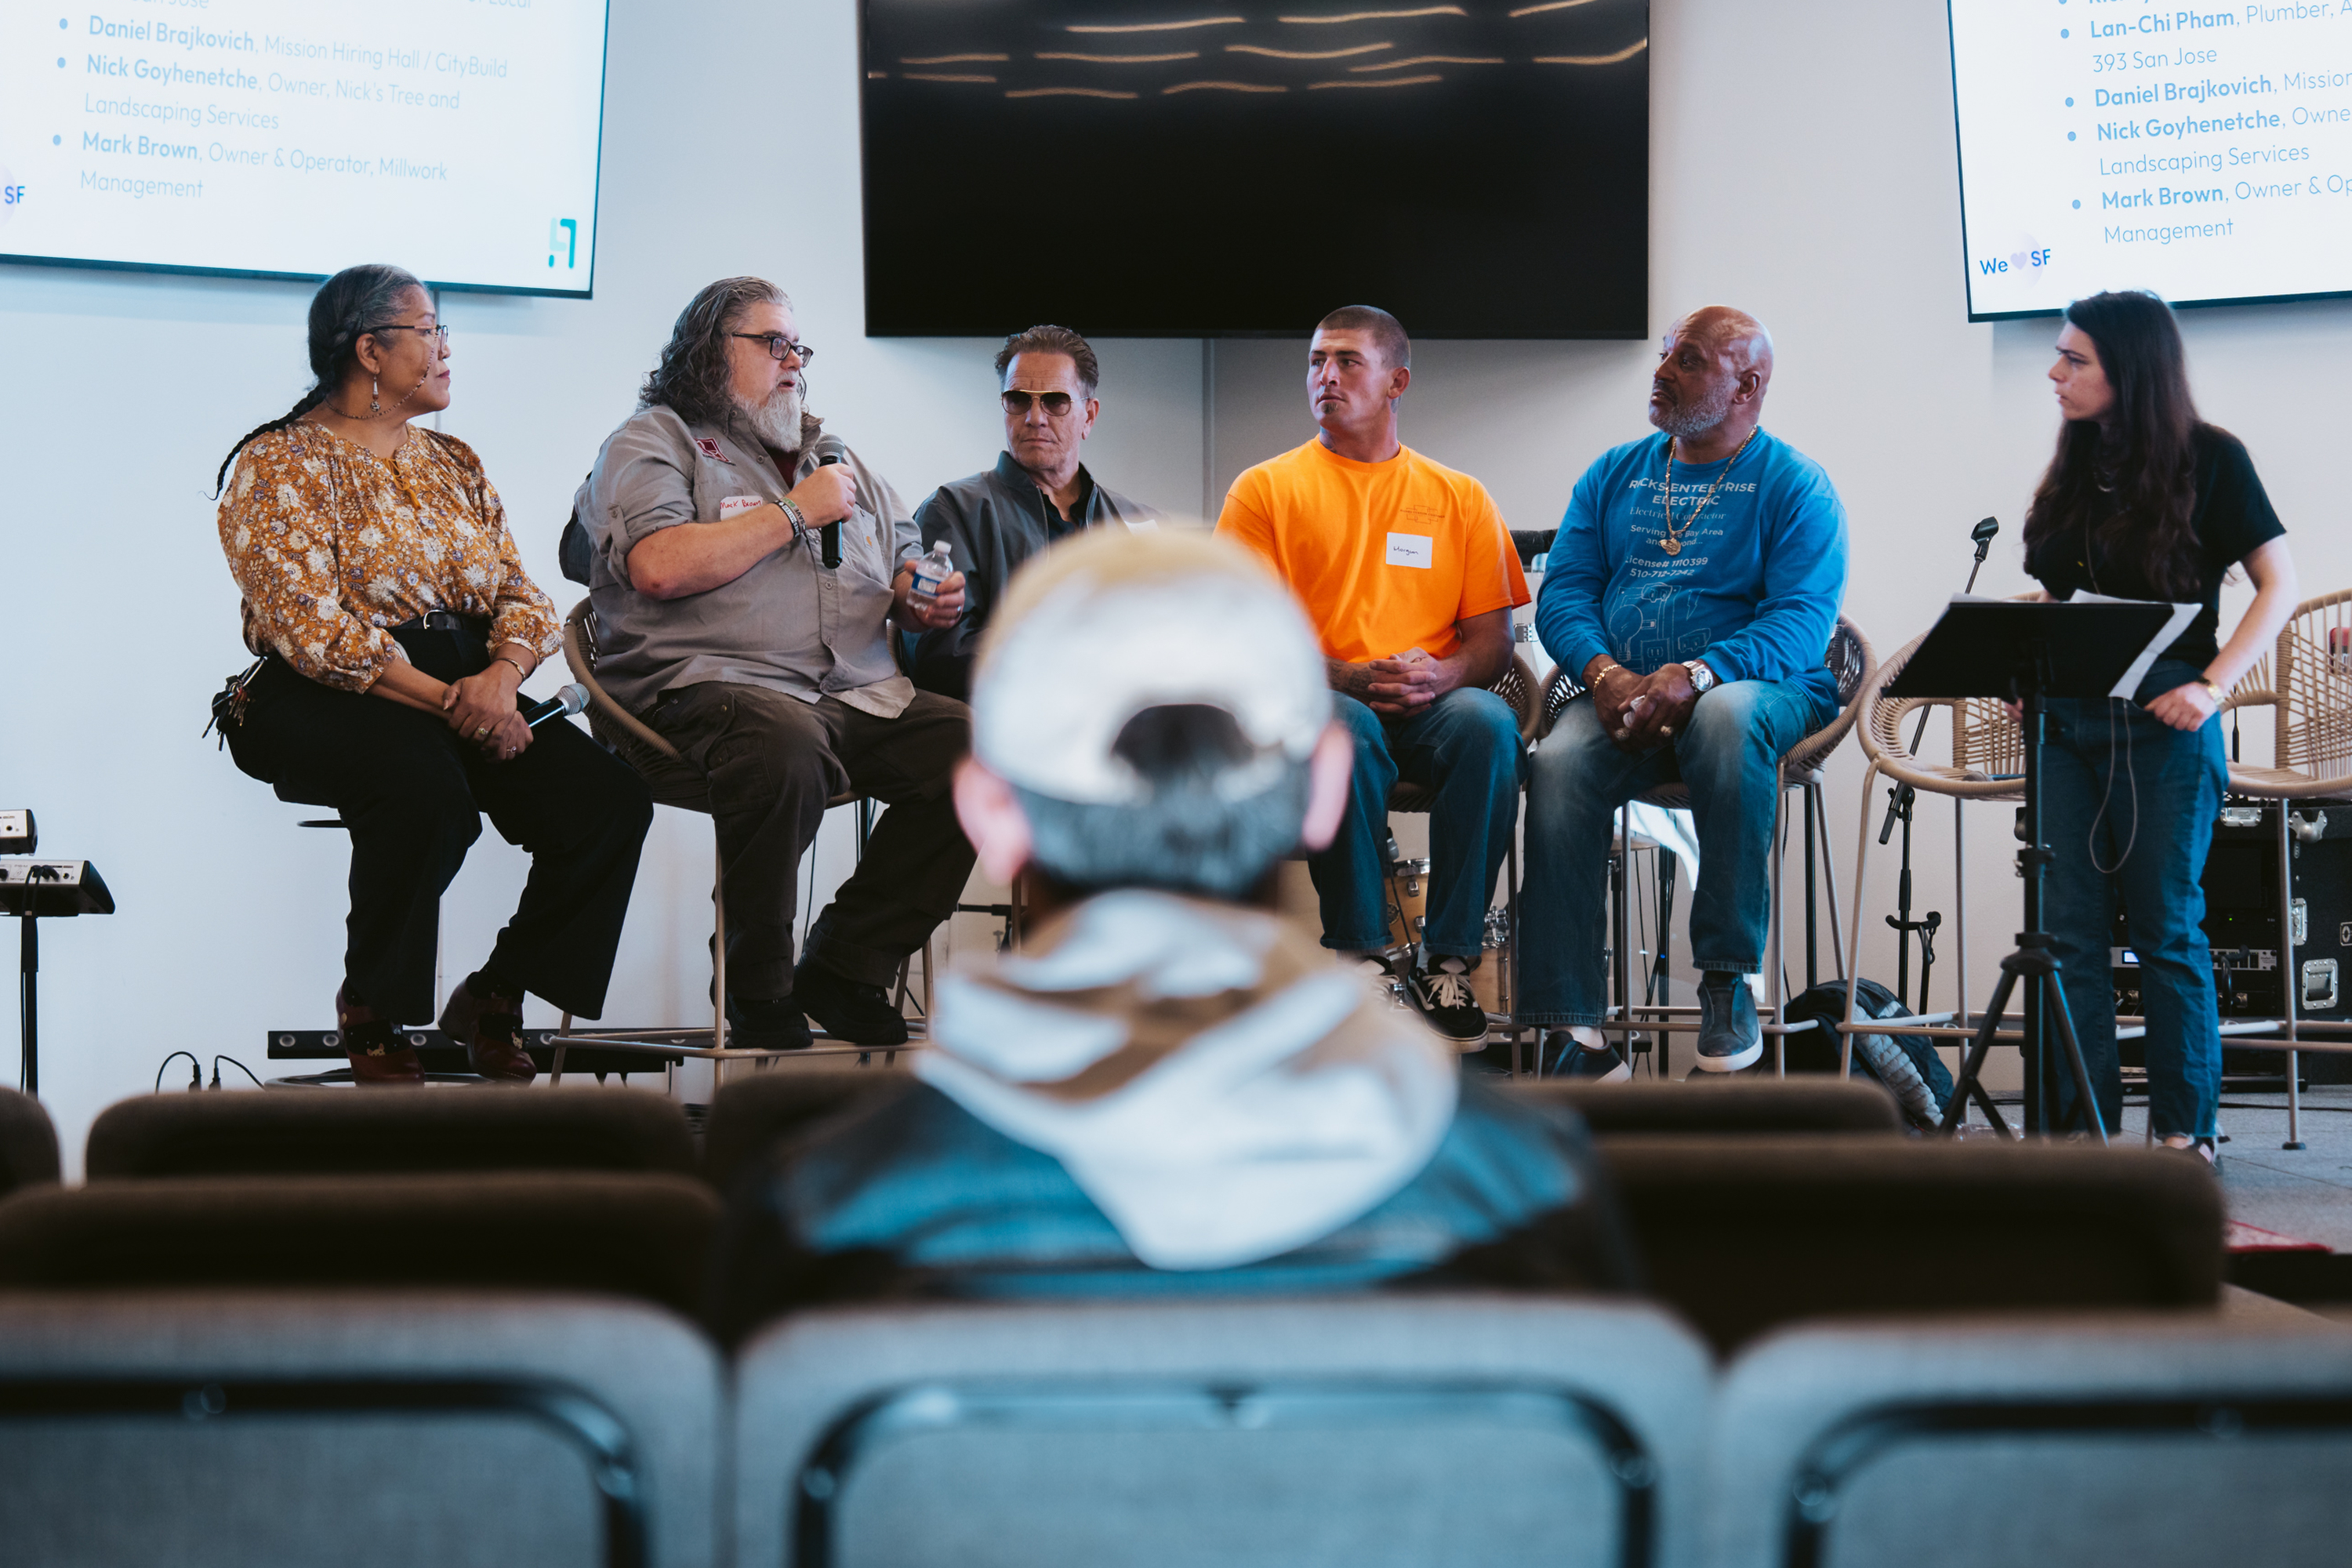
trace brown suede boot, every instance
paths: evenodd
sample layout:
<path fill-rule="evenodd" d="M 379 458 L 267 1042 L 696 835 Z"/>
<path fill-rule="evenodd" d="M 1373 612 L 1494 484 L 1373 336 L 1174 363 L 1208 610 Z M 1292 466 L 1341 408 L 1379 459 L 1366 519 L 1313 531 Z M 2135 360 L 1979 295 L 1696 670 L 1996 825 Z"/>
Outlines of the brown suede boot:
<path fill-rule="evenodd" d="M 425 1077 L 420 1058 L 389 1021 L 380 1018 L 372 1007 L 349 1002 L 340 987 L 335 1001 L 338 1026 L 356 1084 L 423 1084 Z"/>
<path fill-rule="evenodd" d="M 438 1025 L 452 1040 L 465 1045 L 473 1071 L 488 1080 L 525 1085 L 535 1079 L 536 1068 L 520 1042 L 521 996 L 475 994 L 470 977 L 452 991 Z"/>

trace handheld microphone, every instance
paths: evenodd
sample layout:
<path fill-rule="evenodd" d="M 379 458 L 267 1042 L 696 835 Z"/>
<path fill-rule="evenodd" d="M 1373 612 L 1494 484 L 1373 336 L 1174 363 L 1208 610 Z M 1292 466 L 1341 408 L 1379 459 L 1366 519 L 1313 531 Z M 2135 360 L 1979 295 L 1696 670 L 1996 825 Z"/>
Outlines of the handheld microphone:
<path fill-rule="evenodd" d="M 584 710 L 589 701 L 589 693 L 583 685 L 575 683 L 564 686 L 552 697 L 529 705 L 520 710 L 528 726 L 535 729 L 546 721 L 562 716 L 575 715 Z"/>
<path fill-rule="evenodd" d="M 840 522 L 836 521 L 824 525 L 820 531 L 822 561 L 826 569 L 836 569 L 841 565 Z M 837 437 L 824 436 L 819 437 L 814 448 L 817 454 L 817 466 L 821 468 L 841 463 L 845 457 L 846 448 Z"/>

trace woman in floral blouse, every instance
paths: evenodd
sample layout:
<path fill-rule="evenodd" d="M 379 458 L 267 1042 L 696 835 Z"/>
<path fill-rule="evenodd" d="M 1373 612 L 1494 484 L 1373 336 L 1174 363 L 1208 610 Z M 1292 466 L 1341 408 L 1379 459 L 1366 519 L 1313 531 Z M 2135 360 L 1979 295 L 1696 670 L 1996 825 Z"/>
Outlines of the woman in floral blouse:
<path fill-rule="evenodd" d="M 287 415 L 247 434 L 223 462 L 219 534 L 243 602 L 246 643 L 263 660 L 226 731 L 237 765 L 289 800 L 335 807 L 352 840 L 348 942 L 337 1019 L 357 1079 L 422 1082 L 422 1064 L 396 1030 L 431 1016 L 438 903 L 488 814 L 502 836 L 531 853 L 531 871 L 517 909 L 482 967 L 453 992 L 439 1022 L 485 1077 L 528 1082 L 534 1069 L 518 1037 L 525 991 L 579 1016 L 599 1016 L 651 805 L 639 776 L 566 722 L 527 727 L 516 690 L 561 640 L 553 605 L 524 573 L 499 498 L 467 444 L 411 421 L 450 405 L 449 348 L 426 289 L 398 268 L 347 268 L 322 286 L 309 309 L 309 357 L 318 382 Z"/>

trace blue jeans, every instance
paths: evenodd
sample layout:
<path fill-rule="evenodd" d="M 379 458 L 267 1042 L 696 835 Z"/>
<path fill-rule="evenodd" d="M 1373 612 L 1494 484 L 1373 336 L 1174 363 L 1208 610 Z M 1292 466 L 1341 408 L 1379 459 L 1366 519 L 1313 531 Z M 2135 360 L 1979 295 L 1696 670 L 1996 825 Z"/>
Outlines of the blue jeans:
<path fill-rule="evenodd" d="M 1617 808 L 1627 799 L 1679 778 L 1689 789 L 1698 836 L 1701 866 L 1689 920 L 1694 961 L 1700 970 L 1751 973 L 1761 970 L 1769 920 L 1769 867 L 1781 754 L 1832 717 L 1822 700 L 1794 682 L 1737 681 L 1709 690 L 1672 742 L 1638 753 L 1622 751 L 1605 735 L 1589 697 L 1571 701 L 1530 763 L 1527 877 L 1522 897 L 1522 1022 L 1557 1027 L 1601 1023 L 1607 1008 L 1607 868 Z"/>
<path fill-rule="evenodd" d="M 1473 958 L 1482 951 L 1488 899 L 1517 828 L 1522 751 L 1517 717 L 1507 703 L 1488 690 L 1456 689 L 1410 717 L 1386 719 L 1355 699 L 1334 693 L 1335 717 L 1349 730 L 1356 742 L 1349 806 L 1332 845 L 1307 861 L 1320 900 L 1325 947 L 1349 952 L 1376 952 L 1389 947 L 1386 889 L 1389 795 L 1399 779 L 1435 790 L 1430 829 L 1432 872 L 1423 934 L 1426 953 Z"/>
<path fill-rule="evenodd" d="M 2172 730 L 2138 703 L 2197 679 L 2199 670 L 2183 661 L 2163 660 L 2153 666 L 2132 703 L 2117 700 L 2050 700 L 2042 755 L 2043 839 L 2055 855 L 2045 879 L 2044 922 L 2062 966 L 2063 990 L 2105 1126 L 2112 1132 L 2119 1124 L 2122 1095 L 2110 959 L 2115 900 L 2119 897 L 2141 973 L 2151 1125 L 2158 1137 L 2215 1135 L 2221 1076 L 2221 1041 L 2200 879 L 2226 784 L 2226 760 L 2218 716 L 2192 733 Z M 2069 1072 L 2053 1061 L 2053 1127 L 2063 1125 L 2076 1098 Z"/>

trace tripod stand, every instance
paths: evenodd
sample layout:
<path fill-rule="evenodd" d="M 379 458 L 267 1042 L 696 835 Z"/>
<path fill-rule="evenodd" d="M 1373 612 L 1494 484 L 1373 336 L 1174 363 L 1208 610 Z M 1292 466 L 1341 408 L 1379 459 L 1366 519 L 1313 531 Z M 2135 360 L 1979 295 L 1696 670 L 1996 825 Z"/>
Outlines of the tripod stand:
<path fill-rule="evenodd" d="M 2021 702 L 2024 743 L 2026 847 L 2017 853 L 2023 881 L 2023 931 L 2017 935 L 2017 948 L 2000 961 L 2001 973 L 1944 1113 L 1938 1131 L 1951 1135 L 1964 1118 L 1967 1099 L 1972 1094 L 1992 1124 L 2005 1135 L 2010 1132 L 1980 1083 L 1980 1069 L 2020 980 L 2025 983 L 2023 1044 L 2027 1085 L 2023 1122 L 2044 1135 L 2050 1131 L 2051 1077 L 2047 1037 L 2053 1028 L 2074 1081 L 2076 1110 L 2103 1146 L 2108 1140 L 2060 980 L 2061 970 L 2043 924 L 2044 875 L 2055 855 L 2042 842 L 2041 752 L 2044 739 L 2044 692 L 2049 683 L 2049 654 L 2046 641 L 2030 643 L 2028 673 L 2012 686 L 2012 700 Z"/>
<path fill-rule="evenodd" d="M 1939 1126 L 1948 1135 L 1958 1129 L 1971 1098 L 2002 1136 L 2013 1136 L 1979 1079 L 2011 999 L 2024 984 L 2021 1041 L 2026 1070 L 2025 1128 L 2048 1134 L 2055 1088 L 2052 1046 L 2054 1041 L 2071 1076 L 2077 1121 L 2105 1144 L 2106 1133 L 2064 995 L 2053 941 L 2044 928 L 2044 875 L 2055 857 L 2042 840 L 2042 757 L 2047 698 L 2126 695 L 2150 648 L 2173 620 L 2172 605 L 2133 602 L 2038 603 L 1954 599 L 1888 691 L 1901 698 L 2001 697 L 2020 704 L 2024 744 L 2025 846 L 2017 858 L 2023 882 L 2023 925 L 1966 1057 Z"/>

